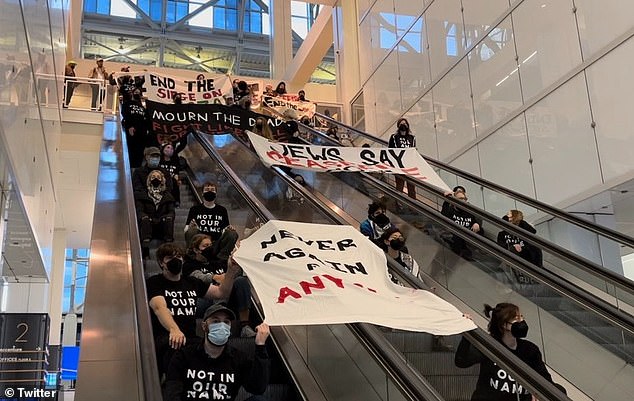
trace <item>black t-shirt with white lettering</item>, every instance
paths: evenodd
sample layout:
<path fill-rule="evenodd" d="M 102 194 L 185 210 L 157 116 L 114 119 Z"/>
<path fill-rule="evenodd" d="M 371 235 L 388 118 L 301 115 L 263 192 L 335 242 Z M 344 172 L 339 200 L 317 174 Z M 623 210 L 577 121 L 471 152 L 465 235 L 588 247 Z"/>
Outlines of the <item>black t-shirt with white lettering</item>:
<path fill-rule="evenodd" d="M 227 209 L 222 206 L 217 204 L 212 208 L 208 208 L 201 204 L 190 208 L 186 222 L 186 226 L 194 219 L 200 233 L 209 235 L 214 242 L 219 239 L 223 231 L 229 224 L 229 219 Z"/>
<path fill-rule="evenodd" d="M 170 361 L 165 388 L 165 401 L 179 401 L 188 399 L 223 400 L 234 400 L 241 386 L 253 394 L 262 394 L 266 389 L 270 376 L 270 361 L 265 345 L 255 345 L 254 355 L 250 355 L 227 344 L 218 358 L 212 358 L 205 352 L 203 344 L 204 340 L 189 341 L 186 346 L 179 350 Z"/>
<path fill-rule="evenodd" d="M 196 332 L 196 304 L 197 298 L 202 297 L 206 294 L 210 284 L 207 284 L 193 277 L 183 277 L 178 281 L 173 281 L 166 279 L 162 273 L 148 278 L 146 282 L 148 301 L 157 296 L 163 296 L 176 324 L 186 337 L 194 337 Z M 154 313 L 151 313 L 152 322 L 154 337 L 159 337 L 169 333 L 162 325 Z"/>
<path fill-rule="evenodd" d="M 532 397 L 525 387 L 494 362 L 489 359 L 473 346 L 463 337 L 456 352 L 455 362 L 458 367 L 465 368 L 480 363 L 480 371 L 475 390 L 470 401 L 517 401 L 518 397 L 520 401 L 530 401 Z M 516 350 L 508 349 L 548 381 L 552 382 L 552 378 L 543 361 L 540 350 L 534 343 L 518 338 Z"/>

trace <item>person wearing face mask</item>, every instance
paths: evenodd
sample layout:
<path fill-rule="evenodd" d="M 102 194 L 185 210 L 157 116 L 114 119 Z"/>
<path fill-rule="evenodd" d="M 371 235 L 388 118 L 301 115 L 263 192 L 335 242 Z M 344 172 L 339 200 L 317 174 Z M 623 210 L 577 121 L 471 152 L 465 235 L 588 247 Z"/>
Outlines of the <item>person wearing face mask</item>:
<path fill-rule="evenodd" d="M 565 388 L 553 382 L 552 378 L 545 365 L 540 351 L 537 345 L 525 339 L 528 333 L 529 327 L 520 311 L 519 307 L 510 303 L 499 303 L 495 307 L 485 304 L 485 314 L 490 320 L 488 326 L 489 333 L 515 355 L 547 380 L 554 384 L 565 394 Z M 455 355 L 455 363 L 457 367 L 468 368 L 476 364 L 480 364 L 480 370 L 476 388 L 471 397 L 471 401 L 531 401 L 532 397 L 528 390 L 515 380 L 504 370 L 485 356 L 467 340 L 463 336 Z"/>
<path fill-rule="evenodd" d="M 390 137 L 388 145 L 389 148 L 416 148 L 416 138 L 411 132 L 408 120 L 404 118 L 400 118 L 397 122 L 397 131 L 393 134 Z M 416 191 L 414 183 L 407 181 L 407 188 L 408 196 L 416 200 Z M 400 175 L 395 175 L 396 186 L 396 190 L 400 192 L 404 189 L 405 181 Z"/>
<path fill-rule="evenodd" d="M 222 399 L 231 400 L 236 399 L 240 386 L 253 395 L 245 401 L 261 401 L 267 399 L 259 396 L 265 392 L 270 379 L 271 362 L 265 345 L 270 332 L 268 325 L 262 322 L 256 329 L 254 353 L 247 353 L 232 346 L 228 341 L 232 321 L 236 319 L 234 313 L 222 304 L 215 304 L 207 309 L 204 314 L 202 325 L 205 338 L 191 343 L 175 354 L 169 365 L 165 389 L 164 401 L 180 401 L 187 398 L 206 399 Z"/>
<path fill-rule="evenodd" d="M 139 220 L 139 235 L 143 245 L 147 245 L 153 239 L 159 239 L 168 242 L 173 241 L 175 209 L 175 201 L 171 194 L 166 190 L 165 181 L 165 177 L 161 171 L 153 169 L 146 179 L 146 189 L 142 192 L 138 192 L 134 194 L 137 217 Z"/>
<path fill-rule="evenodd" d="M 298 93 L 298 100 L 301 101 L 306 102 L 309 100 L 305 98 L 305 92 L 304 90 L 300 90 Z"/>
<path fill-rule="evenodd" d="M 381 239 L 384 252 L 406 269 L 415 277 L 419 277 L 419 267 L 417 263 L 408 252 L 408 250 L 405 244 L 405 239 L 400 230 L 396 227 L 391 227 L 382 234 Z M 390 274 L 391 280 L 398 285 L 398 280 Z"/>
<path fill-rule="evenodd" d="M 193 237 L 187 253 L 184 258 L 183 271 L 184 276 L 191 276 L 208 283 L 218 284 L 222 282 L 226 273 L 227 265 L 226 261 L 217 257 L 224 251 L 214 245 L 225 242 L 231 244 L 228 255 L 232 252 L 238 239 L 238 233 L 233 230 L 225 230 L 220 240 L 213 243 L 210 237 L 204 234 L 198 234 Z M 235 327 L 240 337 L 251 337 L 256 334 L 250 326 L 251 288 L 246 276 L 240 275 L 235 279 L 230 295 L 227 300 L 227 304 L 239 318 L 240 325 Z M 197 307 L 202 317 L 202 312 L 213 303 L 208 300 L 199 298 Z"/>
<path fill-rule="evenodd" d="M 174 147 L 172 143 L 166 142 L 161 145 L 161 159 L 159 163 L 159 167 L 168 173 L 168 178 L 172 183 L 172 189 L 171 193 L 176 202 L 176 207 L 179 207 L 180 203 L 180 183 L 181 185 L 180 176 L 180 163 L 178 158 L 174 154 Z"/>
<path fill-rule="evenodd" d="M 132 183 L 134 192 L 141 192 L 145 191 L 147 178 L 151 171 L 158 170 L 162 172 L 165 177 L 169 177 L 169 173 L 160 167 L 161 155 L 161 150 L 157 147 L 146 147 L 144 151 L 144 164 L 140 167 L 135 169 L 132 175 Z M 171 192 L 172 188 L 172 180 L 166 180 L 166 189 Z"/>
<path fill-rule="evenodd" d="M 360 230 L 363 235 L 367 237 L 373 242 L 383 249 L 384 245 L 381 239 L 381 236 L 388 230 L 396 227 L 391 223 L 389 218 L 386 215 L 386 205 L 378 201 L 375 201 L 368 205 L 368 218 L 360 223 Z"/>
<path fill-rule="evenodd" d="M 151 320 L 159 370 L 159 375 L 166 373 L 168 364 L 174 352 L 190 341 L 196 339 L 196 301 L 199 296 L 209 299 L 221 299 L 229 297 L 235 278 L 241 270 L 237 264 L 230 262 L 224 281 L 219 286 L 206 283 L 193 277 L 184 277 L 182 273 L 183 261 L 181 248 L 173 243 L 164 243 L 157 248 L 156 257 L 162 272 L 147 279 L 146 284 L 147 296 L 151 310 Z"/>
<path fill-rule="evenodd" d="M 202 196 L 203 200 L 202 204 L 196 205 L 191 207 L 188 213 L 184 230 L 185 234 L 186 243 L 189 244 L 193 236 L 200 233 L 209 235 L 214 242 L 219 241 L 226 227 L 230 226 L 227 209 L 223 206 L 216 203 L 217 193 L 217 185 L 208 181 L 203 186 Z"/>
<path fill-rule="evenodd" d="M 128 93 L 125 95 L 121 110 L 122 116 L 122 125 L 125 131 L 130 163 L 130 168 L 135 168 L 140 167 L 143 160 L 143 151 L 147 139 L 149 126 L 149 121 L 146 110 L 141 103 L 141 90 L 135 89 L 131 98 Z"/>

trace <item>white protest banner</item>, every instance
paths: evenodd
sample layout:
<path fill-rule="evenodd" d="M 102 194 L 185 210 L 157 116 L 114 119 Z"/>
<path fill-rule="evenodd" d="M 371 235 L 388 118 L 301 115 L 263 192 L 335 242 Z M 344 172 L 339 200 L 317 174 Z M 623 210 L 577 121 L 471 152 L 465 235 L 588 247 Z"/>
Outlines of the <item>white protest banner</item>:
<path fill-rule="evenodd" d="M 226 75 L 217 75 L 207 76 L 203 79 L 191 79 L 171 77 L 165 76 L 155 73 L 146 72 L 144 87 L 146 91 L 145 96 L 148 100 L 164 103 L 173 103 L 173 99 L 176 94 L 180 94 L 183 103 L 210 104 L 225 104 L 224 96 L 228 94 L 232 95 L 232 88 L 230 78 Z"/>
<path fill-rule="evenodd" d="M 247 131 L 252 144 L 263 163 L 268 166 L 275 165 L 287 166 L 292 168 L 324 172 L 381 172 L 397 174 L 404 174 L 416 179 L 427 182 L 445 191 L 450 191 L 449 187 L 427 163 L 415 148 L 373 148 L 324 146 L 270 142 L 266 139 L 251 132 Z"/>
<path fill-rule="evenodd" d="M 316 104 L 309 101 L 300 101 L 298 95 L 294 94 L 287 94 L 274 97 L 268 96 L 262 96 L 262 105 L 275 109 L 278 113 L 283 114 L 289 109 L 295 110 L 296 118 L 298 119 L 305 116 L 312 118 L 316 110 Z"/>
<path fill-rule="evenodd" d="M 402 287 L 393 283 L 388 277 L 385 254 L 378 247 L 353 227 L 271 220 L 242 242 L 234 257 L 247 274 L 256 291 L 264 309 L 266 322 L 270 325 L 296 325 L 365 322 L 404 330 L 423 331 L 437 335 L 452 335 L 476 328 L 472 321 L 463 317 L 461 312 L 452 305 L 428 291 Z"/>

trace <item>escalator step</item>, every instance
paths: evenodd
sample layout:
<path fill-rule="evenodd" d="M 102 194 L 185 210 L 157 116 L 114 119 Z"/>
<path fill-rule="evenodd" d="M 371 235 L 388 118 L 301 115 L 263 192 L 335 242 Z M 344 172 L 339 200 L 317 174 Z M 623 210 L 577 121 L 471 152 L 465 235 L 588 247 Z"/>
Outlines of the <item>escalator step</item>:
<path fill-rule="evenodd" d="M 466 369 L 456 367 L 454 363 L 454 352 L 405 352 L 406 359 L 425 377 L 431 376 L 444 375 L 461 376 L 478 375 L 479 369 L 477 365 Z"/>
<path fill-rule="evenodd" d="M 298 400 L 298 396 L 296 395 L 294 390 L 289 385 L 285 384 L 269 384 L 266 390 L 263 395 L 265 399 L 269 400 L 284 401 L 293 401 Z M 235 401 L 243 401 L 252 396 L 251 394 L 244 390 L 242 387 L 235 399 Z"/>
<path fill-rule="evenodd" d="M 398 350 L 405 353 L 408 352 L 419 352 L 422 350 L 431 350 L 432 340 L 432 336 L 429 334 L 416 332 L 394 331 L 385 331 L 384 334 L 387 340 Z"/>
<path fill-rule="evenodd" d="M 590 313 L 583 311 L 553 311 L 552 314 L 567 324 L 571 326 L 601 326 L 610 327 L 608 323 L 602 320 Z"/>
<path fill-rule="evenodd" d="M 429 383 L 441 394 L 446 401 L 469 401 L 477 383 L 477 376 L 466 375 L 464 376 L 431 376 L 427 378 Z"/>

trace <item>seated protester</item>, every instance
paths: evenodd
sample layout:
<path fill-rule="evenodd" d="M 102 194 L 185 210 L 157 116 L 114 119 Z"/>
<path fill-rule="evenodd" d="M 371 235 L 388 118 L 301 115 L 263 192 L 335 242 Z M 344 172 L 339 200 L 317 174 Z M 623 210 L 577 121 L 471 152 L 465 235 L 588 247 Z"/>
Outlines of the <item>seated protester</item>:
<path fill-rule="evenodd" d="M 337 135 L 338 133 L 338 126 L 334 125 L 333 125 L 326 131 L 326 135 L 331 138 L 338 141 L 340 140 L 339 136 Z"/>
<path fill-rule="evenodd" d="M 137 217 L 139 221 L 139 232 L 140 238 L 143 244 L 147 244 L 153 239 L 159 239 L 168 242 L 173 241 L 175 210 L 175 200 L 166 188 L 165 181 L 165 177 L 160 170 L 154 170 L 147 176 L 146 190 L 134 193 Z"/>
<path fill-rule="evenodd" d="M 234 95 L 234 104 L 246 110 L 250 110 L 251 106 L 252 99 L 251 97 L 251 93 L 246 82 L 247 81 L 238 81 L 238 91 Z"/>
<path fill-rule="evenodd" d="M 397 227 L 393 226 L 388 229 L 382 234 L 381 239 L 384 252 L 406 269 L 415 277 L 419 277 L 419 267 L 417 263 L 409 253 L 407 248 L 405 245 L 405 239 L 401 232 Z M 399 284 L 398 280 L 390 274 L 390 278 L 394 283 Z"/>
<path fill-rule="evenodd" d="M 498 303 L 495 308 L 485 304 L 485 315 L 490 318 L 488 329 L 490 335 L 502 344 L 511 352 L 547 380 L 551 382 L 565 394 L 565 388 L 553 382 L 552 378 L 545 365 L 540 351 L 537 345 L 525 339 L 529 328 L 517 305 L 506 303 Z M 476 364 L 480 364 L 480 371 L 475 390 L 469 400 L 474 401 L 530 401 L 534 399 L 527 389 L 525 388 L 498 365 L 487 357 L 463 337 L 455 354 L 455 365 L 460 368 L 468 368 Z"/>
<path fill-rule="evenodd" d="M 258 135 L 262 136 L 270 141 L 275 141 L 272 131 L 270 127 L 267 123 L 267 120 L 263 117 L 257 117 L 253 128 L 253 132 Z"/>
<path fill-rule="evenodd" d="M 270 360 L 265 345 L 270 329 L 264 322 L 256 328 L 254 355 L 249 355 L 227 343 L 229 338 L 231 324 L 235 317 L 233 312 L 221 304 L 215 304 L 204 312 L 202 327 L 206 338 L 188 344 L 175 354 L 169 365 L 165 387 L 164 401 L 180 401 L 191 398 L 200 399 L 220 399 L 235 400 L 240 387 L 255 395 L 246 399 L 246 401 L 265 400 L 258 395 L 265 393 L 270 377 Z"/>
<path fill-rule="evenodd" d="M 484 235 L 484 231 L 481 226 L 481 220 L 477 219 L 474 215 L 459 207 L 449 204 L 449 207 L 443 209 L 441 213 L 445 216 L 452 220 L 457 224 L 481 235 Z M 452 235 L 451 239 L 448 241 L 453 252 L 458 254 L 468 260 L 473 260 L 472 252 L 464 239 L 456 235 Z M 463 202 L 467 202 L 468 200 L 465 193 L 461 191 L 458 191 L 453 194 L 455 198 Z"/>
<path fill-rule="evenodd" d="M 212 299 L 222 299 L 229 296 L 235 278 L 240 270 L 238 264 L 230 263 L 224 280 L 219 286 L 207 284 L 192 277 L 183 277 L 182 272 L 183 261 L 181 248 L 172 243 L 164 243 L 157 248 L 156 257 L 163 273 L 151 277 L 146 280 L 147 294 L 151 311 L 151 317 L 159 374 L 165 373 L 173 352 L 181 347 L 196 337 L 196 298 L 201 297 Z"/>
<path fill-rule="evenodd" d="M 314 128 L 314 125 L 311 119 L 307 115 L 303 115 L 300 119 L 300 123 L 309 127 Z"/>
<path fill-rule="evenodd" d="M 193 237 L 187 253 L 184 258 L 183 271 L 183 276 L 192 276 L 204 282 L 218 285 L 223 281 L 227 267 L 227 261 L 234 249 L 239 236 L 235 230 L 227 228 L 220 240 L 213 243 L 210 237 L 204 234 L 198 234 Z M 240 319 L 240 326 L 236 328 L 242 337 L 251 337 L 256 334 L 250 326 L 251 288 L 247 278 L 243 274 L 235 278 L 233 287 L 226 303 Z M 197 311 L 201 312 L 212 304 L 209 300 L 199 299 Z M 220 249 L 219 243 L 223 244 Z"/>
<path fill-rule="evenodd" d="M 383 245 L 381 238 L 384 232 L 391 228 L 395 227 L 385 213 L 386 212 L 386 208 L 385 204 L 378 201 L 375 201 L 368 205 L 368 219 L 364 220 L 360 225 L 360 230 L 363 235 L 369 238 L 369 239 L 383 249 Z"/>
<path fill-rule="evenodd" d="M 302 143 L 300 136 L 299 127 L 297 122 L 293 119 L 287 121 L 283 124 L 283 128 L 286 134 L 286 142 L 291 143 L 296 143 L 294 144 Z M 280 137 L 279 142 L 284 142 Z M 292 110 L 291 108 L 287 110 Z"/>
<path fill-rule="evenodd" d="M 217 185 L 210 182 L 203 183 L 203 190 L 202 195 L 204 203 L 190 207 L 184 230 L 186 242 L 188 245 L 194 235 L 200 233 L 209 235 L 213 241 L 219 240 L 225 228 L 229 226 L 229 219 L 227 209 L 221 205 L 216 204 L 217 190 Z"/>
<path fill-rule="evenodd" d="M 159 167 L 168 173 L 168 179 L 171 180 L 172 186 L 171 193 L 176 202 L 176 207 L 180 206 L 180 185 L 181 183 L 179 174 L 180 172 L 180 162 L 177 157 L 174 156 L 174 146 L 168 142 L 161 145 L 161 160 L 159 164 Z"/>
<path fill-rule="evenodd" d="M 462 192 L 466 197 L 466 190 L 463 186 L 459 185 L 458 185 L 453 188 L 452 193 L 453 194 L 448 194 L 448 196 L 453 196 L 455 197 L 458 192 Z M 451 203 L 445 200 L 442 205 L 441 212 L 441 214 L 446 215 L 448 215 L 447 214 L 451 208 Z"/>
<path fill-rule="evenodd" d="M 132 184 L 134 192 L 142 192 L 146 190 L 146 183 L 149 173 L 154 170 L 160 170 L 166 178 L 170 174 L 161 168 L 160 169 L 161 153 L 158 147 L 147 147 L 144 151 L 144 156 L 145 164 L 139 168 L 135 169 L 132 175 Z M 166 183 L 166 187 L 171 193 L 172 187 L 172 181 L 168 180 Z"/>
<path fill-rule="evenodd" d="M 543 260 L 541 249 L 504 230 L 498 233 L 497 239 L 497 243 L 501 246 L 517 254 L 524 259 L 533 264 L 539 267 L 543 266 Z M 511 223 L 533 234 L 536 234 L 536 229 L 524 220 L 523 219 L 523 213 L 518 210 L 510 210 L 502 219 Z"/>

